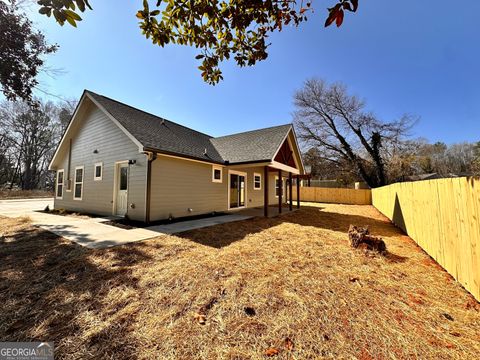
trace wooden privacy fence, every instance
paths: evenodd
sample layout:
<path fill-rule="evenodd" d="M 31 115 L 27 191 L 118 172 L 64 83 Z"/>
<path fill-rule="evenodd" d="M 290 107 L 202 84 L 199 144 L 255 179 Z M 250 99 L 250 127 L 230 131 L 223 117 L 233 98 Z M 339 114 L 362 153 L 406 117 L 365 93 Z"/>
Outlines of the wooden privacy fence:
<path fill-rule="evenodd" d="M 372 205 L 371 194 L 371 190 L 361 189 L 361 190 L 338 188 L 329 188 L 307 187 L 300 187 L 300 201 L 305 201 L 331 203 L 362 205 Z M 297 194 L 296 188 L 294 185 L 292 194 L 295 201 L 297 198 L 296 194 Z"/>
<path fill-rule="evenodd" d="M 398 183 L 372 190 L 373 205 L 402 229 L 422 248 L 480 301 L 480 178 L 450 178 L 415 182 Z"/>

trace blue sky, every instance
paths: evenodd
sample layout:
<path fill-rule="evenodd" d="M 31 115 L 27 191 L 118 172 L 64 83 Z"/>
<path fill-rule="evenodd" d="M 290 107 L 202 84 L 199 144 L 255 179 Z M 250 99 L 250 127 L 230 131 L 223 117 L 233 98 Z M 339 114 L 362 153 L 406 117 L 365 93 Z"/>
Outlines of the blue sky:
<path fill-rule="evenodd" d="M 361 0 L 357 15 L 348 15 L 342 28 L 323 28 L 327 7 L 335 0 L 317 0 L 312 3 L 316 10 L 300 28 L 288 28 L 272 36 L 268 59 L 250 68 L 239 68 L 232 62 L 223 63 L 224 81 L 215 87 L 202 82 L 194 56 L 199 52 L 194 48 L 174 46 L 155 47 L 140 34 L 135 14 L 141 5 L 141 1 L 100 0 L 90 0 L 95 11 L 86 13 L 77 30 L 69 26 L 60 27 L 53 20 L 35 15 L 34 19 L 38 27 L 45 31 L 49 40 L 60 45 L 58 53 L 48 58 L 48 66 L 65 70 L 63 74 L 53 79 L 45 75 L 41 77 L 41 88 L 66 97 L 79 97 L 86 88 L 215 136 L 230 133 L 291 122 L 293 109 L 292 95 L 309 76 L 344 82 L 353 93 L 365 99 L 369 109 L 387 121 L 408 113 L 422 117 L 412 135 L 435 141 L 455 142 L 480 140 L 480 42 L 479 1 L 473 1 L 461 6 L 449 0 L 429 2 L 414 0 Z"/>

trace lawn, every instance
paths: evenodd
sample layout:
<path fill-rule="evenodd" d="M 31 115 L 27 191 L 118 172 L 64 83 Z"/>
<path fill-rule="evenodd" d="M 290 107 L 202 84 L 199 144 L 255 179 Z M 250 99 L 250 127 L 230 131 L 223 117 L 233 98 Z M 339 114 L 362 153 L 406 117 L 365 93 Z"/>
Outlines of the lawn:
<path fill-rule="evenodd" d="M 480 305 L 410 239 L 393 226 L 372 207 L 319 204 L 306 204 L 301 210 L 272 219 L 256 218 L 103 250 L 89 250 L 30 225 L 27 219 L 0 219 L 0 341 L 22 341 L 34 339 L 55 342 L 57 358 L 168 359 L 262 359 L 268 354 L 277 359 L 339 358 L 378 359 L 476 359 L 480 358 Z M 350 224 L 369 225 L 372 233 L 384 238 L 389 252 L 386 256 L 350 249 L 346 232 Z"/>

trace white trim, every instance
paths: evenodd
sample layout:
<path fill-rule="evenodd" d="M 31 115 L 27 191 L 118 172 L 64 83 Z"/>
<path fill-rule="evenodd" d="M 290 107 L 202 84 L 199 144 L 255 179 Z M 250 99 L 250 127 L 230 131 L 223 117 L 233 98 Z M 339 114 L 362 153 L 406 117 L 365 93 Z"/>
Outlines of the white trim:
<path fill-rule="evenodd" d="M 279 198 L 279 196 L 277 194 L 277 180 L 279 179 L 278 175 L 275 175 L 274 190 L 275 188 L 275 198 Z M 284 186 L 283 181 L 284 177 L 282 176 L 281 180 L 282 184 L 282 198 L 284 197 L 283 190 L 284 190 Z"/>
<path fill-rule="evenodd" d="M 223 181 L 223 168 L 222 166 L 212 165 L 212 182 L 215 183 L 222 183 Z M 219 170 L 220 172 L 220 179 L 215 179 L 215 170 Z"/>
<path fill-rule="evenodd" d="M 58 170 L 57 171 L 56 179 L 55 194 L 55 198 L 58 199 L 63 199 L 63 196 L 65 184 L 65 174 L 64 169 L 60 169 Z M 58 186 L 61 185 L 62 187 L 62 193 L 60 197 L 58 195 Z M 58 182 L 59 173 L 62 173 L 62 182 L 60 185 Z"/>
<path fill-rule="evenodd" d="M 230 210 L 234 210 L 243 209 L 247 207 L 247 198 L 248 198 L 247 194 L 248 188 L 247 183 L 248 185 L 247 178 L 247 173 L 229 169 L 228 172 L 228 178 L 227 185 L 228 183 L 227 190 L 227 209 Z M 230 205 L 230 183 L 231 177 L 230 179 L 230 174 L 232 174 L 244 176 L 245 182 L 244 188 L 245 192 L 245 197 L 244 206 L 242 206 L 231 208 Z"/>
<path fill-rule="evenodd" d="M 254 172 L 253 175 L 253 189 L 256 190 L 262 190 L 262 178 L 263 178 L 262 174 Z M 255 185 L 256 182 L 255 179 L 256 176 L 259 176 L 260 178 L 260 187 L 257 188 Z"/>
<path fill-rule="evenodd" d="M 77 119 L 77 115 L 85 100 L 86 97 L 93 102 L 114 124 L 118 126 L 123 133 L 136 145 L 138 146 L 139 152 L 143 152 L 143 145 L 122 125 L 102 106 L 86 91 L 84 91 L 75 111 L 67 128 L 63 135 L 61 140 L 50 162 L 48 169 L 53 171 L 52 165 L 56 159 L 57 156 L 71 128 Z"/>
<path fill-rule="evenodd" d="M 281 164 L 274 160 L 278 154 L 286 139 L 292 149 L 292 150 L 294 158 L 294 161 L 297 167 L 299 167 L 299 165 L 295 155 L 294 147 L 289 138 L 290 133 L 291 131 L 295 140 L 295 148 L 296 148 L 299 155 L 300 160 L 301 164 L 301 169 L 297 169 L 297 172 L 294 174 L 299 174 L 304 172 L 304 166 L 303 161 L 298 143 L 295 132 L 293 126 L 290 126 L 290 128 L 274 155 L 272 159 L 272 163 L 276 163 Z M 293 169 L 292 167 L 288 166 L 288 168 Z M 290 172 L 294 173 L 293 171 Z M 286 170 L 289 171 L 291 170 Z"/>
<path fill-rule="evenodd" d="M 272 162 L 269 166 L 283 171 L 290 172 L 293 174 L 297 175 L 301 172 L 297 169 L 284 164 L 280 163 L 276 161 L 272 161 Z"/>
<path fill-rule="evenodd" d="M 117 120 L 97 101 L 87 92 L 86 94 L 90 100 L 110 118 L 125 134 L 128 137 L 138 146 L 140 152 L 143 152 L 143 145 Z"/>
<path fill-rule="evenodd" d="M 84 165 L 75 167 L 74 173 L 74 177 L 73 196 L 73 200 L 76 200 L 81 201 L 83 197 L 84 189 L 84 180 L 85 176 L 84 169 Z M 77 182 L 77 171 L 78 169 L 82 169 L 82 180 L 81 182 Z M 76 186 L 77 184 L 81 184 L 81 195 L 80 197 L 76 197 Z"/>
<path fill-rule="evenodd" d="M 94 164 L 94 181 L 101 181 L 103 177 L 103 162 L 98 162 Z M 101 169 L 100 175 L 98 178 L 96 175 L 96 170 L 99 165 Z"/>
<path fill-rule="evenodd" d="M 292 127 L 290 124 L 290 127 L 287 133 L 284 137 L 280 143 L 280 144 L 277 149 L 273 156 L 272 161 L 274 160 L 284 143 L 287 138 L 288 140 L 288 136 Z"/>
<path fill-rule="evenodd" d="M 301 152 L 298 142 L 298 140 L 296 134 L 295 129 L 292 125 L 291 131 L 292 129 L 293 136 L 295 140 L 296 147 L 299 154 L 300 161 L 302 169 L 301 173 L 305 174 L 305 168 Z"/>
<path fill-rule="evenodd" d="M 118 172 L 119 166 L 120 164 L 124 164 L 126 163 L 128 165 L 129 160 L 123 160 L 121 161 L 116 161 L 114 164 L 114 177 L 113 192 L 112 211 L 112 215 L 116 216 L 116 206 L 118 186 Z M 127 198 L 127 203 L 128 201 L 128 196 Z M 127 207 L 127 212 L 128 210 L 128 205 Z M 130 175 L 128 172 L 128 176 Z M 145 186 L 146 188 L 146 184 L 145 182 Z M 127 187 L 127 191 L 128 193 L 128 189 Z"/>
<path fill-rule="evenodd" d="M 298 162 L 296 158 L 295 151 L 294 147 L 291 141 L 289 135 L 287 138 L 287 141 L 289 145 L 292 150 L 292 154 L 293 158 L 296 168 L 300 170 L 299 167 L 299 166 Z"/>
<path fill-rule="evenodd" d="M 62 146 L 67 134 L 69 131 L 79 110 L 80 109 L 85 97 L 85 90 L 81 98 L 78 103 L 73 115 L 72 116 L 66 130 L 65 131 L 60 142 L 55 151 L 54 155 L 51 160 L 49 164 L 48 170 L 54 170 L 51 165 L 55 162 L 54 161 L 57 156 L 59 151 Z"/>

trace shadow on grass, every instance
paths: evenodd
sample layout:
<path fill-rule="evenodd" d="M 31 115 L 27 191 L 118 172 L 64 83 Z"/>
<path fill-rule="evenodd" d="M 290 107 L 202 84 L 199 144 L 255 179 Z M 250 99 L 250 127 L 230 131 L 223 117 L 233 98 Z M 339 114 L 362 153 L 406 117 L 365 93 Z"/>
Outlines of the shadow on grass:
<path fill-rule="evenodd" d="M 142 245 L 118 247 L 106 250 L 89 250 L 84 247 L 67 241 L 48 231 L 33 226 L 25 226 L 15 233 L 0 237 L 0 301 L 2 308 L 0 315 L 0 338 L 4 341 L 54 341 L 56 346 L 63 344 L 55 354 L 62 358 L 76 357 L 80 353 L 88 353 L 92 358 L 119 357 L 131 359 L 136 358 L 135 345 L 136 340 L 127 328 L 136 314 L 130 314 L 130 319 L 115 319 L 115 312 L 105 314 L 105 307 L 121 310 L 126 304 L 125 299 L 113 300 L 105 305 L 106 296 L 112 288 L 119 287 L 125 291 L 138 292 L 138 279 L 132 275 L 132 266 L 152 259 L 144 250 Z M 80 314 L 86 314 L 100 323 L 109 325 L 98 326 L 98 332 L 91 328 L 86 340 L 81 341 L 79 337 L 86 327 L 85 320 L 80 320 Z M 108 341 L 113 338 L 121 339 L 121 341 Z M 41 334 L 41 338 L 36 338 L 36 334 Z"/>
<path fill-rule="evenodd" d="M 387 221 L 383 221 L 364 216 L 338 213 L 324 211 L 322 207 L 303 206 L 300 210 L 272 218 L 258 217 L 251 219 L 233 223 L 228 223 L 181 233 L 176 236 L 190 240 L 203 245 L 219 249 L 241 240 L 250 234 L 255 234 L 284 223 L 290 223 L 327 230 L 342 232 L 347 236 L 348 230 L 351 224 L 363 226 L 368 226 L 372 235 L 383 237 L 397 236 L 403 233 Z M 295 242 L 295 234 L 291 233 L 292 241 Z"/>

